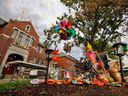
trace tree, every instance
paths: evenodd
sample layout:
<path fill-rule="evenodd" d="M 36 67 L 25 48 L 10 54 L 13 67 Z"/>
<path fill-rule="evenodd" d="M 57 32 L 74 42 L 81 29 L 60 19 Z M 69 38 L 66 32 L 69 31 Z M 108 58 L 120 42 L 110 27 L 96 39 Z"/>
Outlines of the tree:
<path fill-rule="evenodd" d="M 57 36 L 59 35 L 55 34 L 54 30 L 54 26 L 53 25 L 50 29 L 46 29 L 45 28 L 44 33 L 46 37 L 46 39 L 43 44 L 46 49 L 50 49 L 49 48 L 53 43 L 55 47 L 55 51 L 57 47 L 58 42 L 59 43 L 62 43 L 60 41 L 62 40 L 58 39 L 57 40 Z"/>
<path fill-rule="evenodd" d="M 77 36 L 75 37 L 74 41 L 76 45 L 78 45 L 88 42 L 91 44 L 94 49 L 95 50 L 102 51 L 110 44 L 118 41 L 120 36 L 126 35 L 127 31 L 120 30 L 118 29 L 122 27 L 124 28 L 126 27 L 128 19 L 128 5 L 127 0 L 61 0 L 62 3 L 68 7 L 70 8 L 68 9 L 73 8 L 75 11 L 75 17 L 71 15 L 73 14 L 68 15 L 64 14 L 65 15 L 59 18 L 61 20 L 65 17 L 69 19 L 76 30 L 78 30 Z M 54 29 L 54 26 L 53 26 L 48 34 L 50 36 L 54 33 L 55 33 L 53 29 Z M 80 35 L 81 34 L 83 35 Z"/>

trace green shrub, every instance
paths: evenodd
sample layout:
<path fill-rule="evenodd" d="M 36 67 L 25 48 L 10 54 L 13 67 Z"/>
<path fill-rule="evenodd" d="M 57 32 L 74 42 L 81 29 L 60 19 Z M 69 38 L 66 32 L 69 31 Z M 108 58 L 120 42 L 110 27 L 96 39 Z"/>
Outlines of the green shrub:
<path fill-rule="evenodd" d="M 30 85 L 29 80 L 18 80 L 20 81 L 11 82 L 0 84 L 0 91 L 7 91 L 13 89 L 22 88 Z"/>

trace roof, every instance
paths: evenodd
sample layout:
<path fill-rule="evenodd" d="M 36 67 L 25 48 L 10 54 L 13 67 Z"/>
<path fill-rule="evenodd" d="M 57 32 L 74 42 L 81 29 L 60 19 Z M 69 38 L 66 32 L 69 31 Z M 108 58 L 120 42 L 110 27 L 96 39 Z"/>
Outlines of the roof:
<path fill-rule="evenodd" d="M 31 63 L 23 61 L 11 61 L 13 62 L 8 62 L 7 64 L 12 66 L 21 67 L 25 67 L 35 69 L 46 70 L 47 68 L 47 67 L 42 65 L 36 64 Z"/>
<path fill-rule="evenodd" d="M 32 23 L 30 22 L 32 21 L 26 21 L 20 20 L 14 19 L 16 20 L 10 19 L 8 23 L 10 23 L 10 22 L 16 26 L 14 27 L 16 27 L 21 30 L 25 32 L 27 31 L 25 29 L 26 25 L 30 25 L 31 28 L 30 31 L 32 30 L 35 31 L 34 34 L 36 36 L 39 38 L 39 37 Z"/>
<path fill-rule="evenodd" d="M 76 61 L 77 61 L 75 58 L 69 55 L 67 55 L 62 52 L 60 52 L 59 55 L 60 58 L 65 57 L 71 60 Z"/>
<path fill-rule="evenodd" d="M 6 21 L 1 18 L 0 19 L 0 27 L 4 27 L 7 23 L 8 25 L 7 21 Z"/>
<path fill-rule="evenodd" d="M 16 19 L 12 20 L 14 19 L 9 19 L 16 22 L 32 22 L 30 21 L 22 20 Z"/>

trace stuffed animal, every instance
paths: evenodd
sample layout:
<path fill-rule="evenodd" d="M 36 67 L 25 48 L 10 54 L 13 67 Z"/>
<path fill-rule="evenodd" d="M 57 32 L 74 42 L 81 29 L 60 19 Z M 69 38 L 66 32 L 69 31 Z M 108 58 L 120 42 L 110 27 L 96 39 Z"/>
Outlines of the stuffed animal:
<path fill-rule="evenodd" d="M 110 66 L 109 71 L 111 76 L 113 77 L 114 81 L 116 81 L 120 83 L 121 81 L 122 83 L 121 77 L 119 72 L 118 61 L 116 61 L 110 64 Z"/>

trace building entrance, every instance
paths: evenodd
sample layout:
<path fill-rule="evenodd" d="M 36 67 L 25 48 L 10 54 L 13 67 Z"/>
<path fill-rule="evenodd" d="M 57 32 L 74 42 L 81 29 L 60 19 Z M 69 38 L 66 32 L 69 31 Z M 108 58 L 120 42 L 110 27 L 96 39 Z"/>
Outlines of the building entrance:
<path fill-rule="evenodd" d="M 13 74 L 15 68 L 13 67 L 15 66 L 6 66 L 6 65 L 8 62 L 17 61 L 18 60 L 23 61 L 23 57 L 21 55 L 15 54 L 10 54 L 7 59 L 6 61 L 5 67 L 3 69 L 3 75 L 9 74 Z"/>

